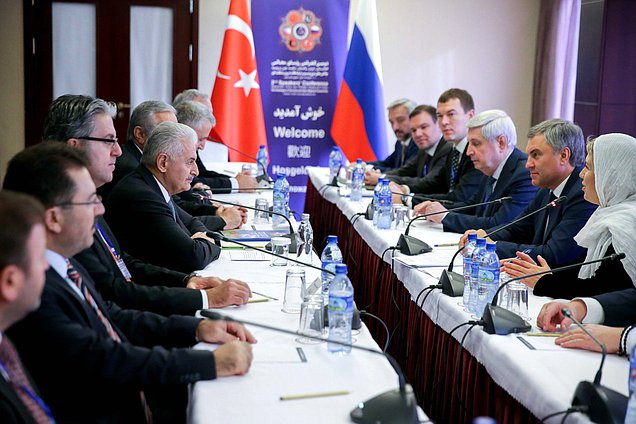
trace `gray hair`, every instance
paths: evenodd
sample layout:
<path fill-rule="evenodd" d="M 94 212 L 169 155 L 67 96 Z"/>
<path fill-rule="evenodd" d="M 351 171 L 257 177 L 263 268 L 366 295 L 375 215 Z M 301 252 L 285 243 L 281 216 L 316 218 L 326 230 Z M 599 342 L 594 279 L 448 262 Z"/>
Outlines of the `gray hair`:
<path fill-rule="evenodd" d="M 170 112 L 176 115 L 174 107 L 162 101 L 150 100 L 152 101 L 145 101 L 139 104 L 132 112 L 127 131 L 127 140 L 132 142 L 134 139 L 134 128 L 138 126 L 141 128 L 143 133 L 147 136 L 152 132 L 156 124 L 153 114 L 165 112 Z"/>
<path fill-rule="evenodd" d="M 84 95 L 70 95 L 66 94 L 59 97 L 52 102 L 48 110 L 44 125 L 43 136 L 43 141 L 60 141 L 64 142 L 72 138 L 77 138 L 90 136 L 94 129 L 95 125 L 95 116 L 105 114 L 113 118 L 116 113 L 116 107 L 112 104 L 100 99 Z"/>
<path fill-rule="evenodd" d="M 180 103 L 188 101 L 194 101 L 198 98 L 203 98 L 208 100 L 210 99 L 210 95 L 201 91 L 197 89 L 187 89 L 176 95 L 173 101 L 173 106 L 176 108 Z"/>
<path fill-rule="evenodd" d="M 392 110 L 398 107 L 403 106 L 407 109 L 407 114 L 410 114 L 416 106 L 417 108 L 417 103 L 407 98 L 402 98 L 395 100 L 388 105 L 387 110 L 391 111 Z"/>
<path fill-rule="evenodd" d="M 583 133 L 579 126 L 569 121 L 561 119 L 550 119 L 533 126 L 528 132 L 527 137 L 529 139 L 542 134 L 555 153 L 559 153 L 563 148 L 568 148 L 571 153 L 569 162 L 573 166 L 582 166 L 585 160 L 585 143 Z"/>
<path fill-rule="evenodd" d="M 498 137 L 502 135 L 506 138 L 507 144 L 510 148 L 516 146 L 517 140 L 516 128 L 511 118 L 504 111 L 495 109 L 481 112 L 469 120 L 467 124 L 467 128 L 481 128 L 482 135 L 490 142 L 495 142 Z"/>
<path fill-rule="evenodd" d="M 209 108 L 200 103 L 192 101 L 185 101 L 176 105 L 176 116 L 178 121 L 193 128 L 198 127 L 205 121 L 210 122 L 213 127 L 216 123 L 215 118 Z"/>
<path fill-rule="evenodd" d="M 144 147 L 143 154 L 141 158 L 141 164 L 147 167 L 155 167 L 157 158 L 161 153 L 165 153 L 169 158 L 177 157 L 183 154 L 184 150 L 184 142 L 189 142 L 196 144 L 198 140 L 195 131 L 186 125 L 169 121 L 164 121 L 156 126 L 150 135 Z"/>

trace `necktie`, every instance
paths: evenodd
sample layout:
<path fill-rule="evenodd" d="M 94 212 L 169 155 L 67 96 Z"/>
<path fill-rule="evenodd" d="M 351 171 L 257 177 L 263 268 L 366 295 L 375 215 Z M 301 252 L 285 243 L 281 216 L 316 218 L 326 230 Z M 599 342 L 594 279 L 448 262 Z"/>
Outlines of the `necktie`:
<path fill-rule="evenodd" d="M 121 339 L 108 320 L 101 311 L 96 303 L 78 271 L 74 267 L 67 259 L 67 273 L 68 277 L 78 288 L 83 295 L 87 303 L 91 306 L 106 329 L 110 337 L 116 342 L 121 342 Z"/>
<path fill-rule="evenodd" d="M 399 168 L 403 166 L 405 162 L 406 149 L 406 145 L 402 143 L 400 143 L 401 147 L 401 151 L 400 160 L 398 164 L 397 168 Z"/>
<path fill-rule="evenodd" d="M 0 345 L 0 364 L 6 373 L 9 381 L 31 415 L 37 423 L 54 423 L 50 410 L 48 407 L 36 393 L 26 376 L 25 372 L 18 355 L 12 343 L 4 336 Z"/>
<path fill-rule="evenodd" d="M 423 168 L 423 171 L 422 176 L 426 176 L 428 174 L 430 166 L 430 163 L 432 159 L 432 157 L 431 155 L 427 153 L 425 157 L 425 164 Z"/>
<path fill-rule="evenodd" d="M 84 296 L 87 302 L 91 306 L 106 329 L 109 335 L 115 342 L 120 343 L 121 339 L 108 320 L 101 311 L 96 303 L 78 271 L 74 267 L 67 259 L 67 274 L 69 278 L 79 289 Z M 152 414 L 146 400 L 144 391 L 140 391 L 140 399 L 147 423 L 152 423 Z"/>
<path fill-rule="evenodd" d="M 487 179 L 484 197 L 483 202 L 487 202 L 491 200 L 492 200 L 493 190 L 494 190 L 494 186 L 497 180 L 493 177 L 492 176 Z"/>
<path fill-rule="evenodd" d="M 460 159 L 460 153 L 457 149 L 453 148 L 452 152 L 451 163 L 451 168 L 450 173 L 451 171 L 450 188 L 454 188 L 455 184 L 456 184 L 458 175 Z"/>
<path fill-rule="evenodd" d="M 177 221 L 176 218 L 176 212 L 174 204 L 171 198 L 168 202 L 168 205 L 171 210 L 172 215 L 175 222 Z"/>
<path fill-rule="evenodd" d="M 546 218 L 543 237 L 543 241 L 545 244 L 547 237 L 549 224 L 551 219 L 554 219 L 556 212 L 557 208 L 553 207 L 549 208 L 546 214 Z M 554 201 L 557 197 L 556 196 L 552 191 L 550 194 L 550 202 Z"/>

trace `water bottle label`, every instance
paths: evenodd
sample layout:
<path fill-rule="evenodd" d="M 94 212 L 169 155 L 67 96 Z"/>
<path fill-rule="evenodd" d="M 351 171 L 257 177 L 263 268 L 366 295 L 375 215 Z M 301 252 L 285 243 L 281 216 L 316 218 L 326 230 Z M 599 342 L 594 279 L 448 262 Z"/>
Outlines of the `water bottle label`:
<path fill-rule="evenodd" d="M 479 281 L 482 283 L 487 283 L 485 284 L 491 283 L 496 280 L 495 279 L 495 273 L 489 270 L 480 269 L 479 272 Z"/>
<path fill-rule="evenodd" d="M 341 297 L 333 296 L 329 296 L 329 303 L 328 310 L 334 312 L 345 312 L 353 309 L 353 296 Z"/>

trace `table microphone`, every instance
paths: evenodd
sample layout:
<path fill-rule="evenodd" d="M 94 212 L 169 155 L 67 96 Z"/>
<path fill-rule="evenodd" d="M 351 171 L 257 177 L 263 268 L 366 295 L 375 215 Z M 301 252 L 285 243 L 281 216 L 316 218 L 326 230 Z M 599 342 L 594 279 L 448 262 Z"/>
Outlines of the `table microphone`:
<path fill-rule="evenodd" d="M 414 424 L 419 422 L 417 411 L 417 403 L 411 386 L 407 383 L 404 375 L 396 360 L 387 353 L 377 350 L 325 338 L 315 336 L 255 322 L 237 319 L 206 309 L 200 311 L 201 316 L 214 320 L 220 320 L 253 326 L 289 335 L 306 337 L 312 339 L 340 345 L 359 350 L 385 356 L 398 375 L 399 388 L 381 394 L 359 404 L 350 414 L 352 421 L 358 423 L 370 424 L 381 423 L 387 424 L 407 423 Z"/>
<path fill-rule="evenodd" d="M 209 198 L 210 201 L 216 202 L 220 203 L 248 209 L 261 212 L 266 212 L 272 215 L 282 216 L 288 223 L 290 232 L 286 237 L 291 238 L 291 243 L 289 247 L 289 253 L 297 253 L 297 239 L 291 222 L 287 216 L 283 214 L 269 210 L 256 208 L 235 203 L 224 200 Z"/>
<path fill-rule="evenodd" d="M 414 237 L 408 235 L 413 222 L 431 216 L 455 211 L 459 211 L 496 203 L 500 203 L 512 200 L 512 197 L 507 196 L 495 200 L 459 207 L 417 216 L 410 220 L 403 234 L 401 234 L 396 246 L 400 251 L 403 254 L 410 256 L 429 252 L 433 250 L 428 244 Z"/>
<path fill-rule="evenodd" d="M 453 272 L 454 261 L 458 254 L 464 249 L 466 245 L 464 245 L 457 250 L 453 256 L 447 269 L 443 270 L 439 282 L 442 288 L 442 293 L 452 297 L 458 297 L 463 295 L 464 283 L 463 275 Z M 548 203 L 544 206 L 534 211 L 520 217 L 496 229 L 485 235 L 485 238 L 492 236 L 502 230 L 507 228 L 540 212 L 551 207 L 555 207 L 567 200 L 567 196 L 560 196 L 560 197 Z"/>
<path fill-rule="evenodd" d="M 581 406 L 585 407 L 584 413 L 594 422 L 605 423 L 623 423 L 625 418 L 628 402 L 628 398 L 622 394 L 600 384 L 603 368 L 607 353 L 605 345 L 598 340 L 589 330 L 577 320 L 568 308 L 562 308 L 562 314 L 570 319 L 600 347 L 602 352 L 602 359 L 593 382 L 586 381 L 582 381 L 577 385 L 572 402 L 572 406 Z"/>
<path fill-rule="evenodd" d="M 256 180 L 259 181 L 265 180 L 268 184 L 273 182 L 267 171 L 266 167 L 261 163 L 257 159 L 257 158 L 242 151 L 226 144 L 219 140 L 215 139 L 210 136 L 206 136 L 206 140 L 219 144 L 223 145 L 230 150 L 238 153 L 250 159 L 255 161 L 258 166 L 260 166 L 263 171 L 263 174 L 257 177 Z"/>
<path fill-rule="evenodd" d="M 497 305 L 498 296 L 503 288 L 512 282 L 522 280 L 528 278 L 567 270 L 594 263 L 618 260 L 625 258 L 625 253 L 616 253 L 597 259 L 568 265 L 544 271 L 513 278 L 500 285 L 495 293 L 491 302 L 485 306 L 480 323 L 484 326 L 484 331 L 489 334 L 508 335 L 506 334 L 525 332 L 530 330 L 531 326 L 527 323 L 519 316 L 508 310 Z"/>

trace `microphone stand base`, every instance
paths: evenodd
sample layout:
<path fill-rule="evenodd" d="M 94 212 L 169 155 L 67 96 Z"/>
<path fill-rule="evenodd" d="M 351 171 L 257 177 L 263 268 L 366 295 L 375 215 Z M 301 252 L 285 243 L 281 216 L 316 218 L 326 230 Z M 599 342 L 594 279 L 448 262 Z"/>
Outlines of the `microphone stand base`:
<path fill-rule="evenodd" d="M 512 333 L 521 333 L 530 331 L 531 327 L 525 320 L 518 315 L 506 309 L 495 305 L 487 304 L 482 315 L 482 319 L 485 332 L 489 334 L 506 335 Z"/>
<path fill-rule="evenodd" d="M 411 386 L 407 384 L 405 387 L 405 393 L 401 393 L 399 389 L 390 390 L 361 403 L 350 413 L 351 420 L 356 423 L 369 424 L 414 424 L 419 422 L 417 411 L 417 403 Z"/>
<path fill-rule="evenodd" d="M 408 256 L 419 255 L 419 254 L 431 252 L 433 249 L 426 243 L 414 237 L 405 234 L 401 234 L 398 241 L 397 246 L 400 252 Z"/>
<path fill-rule="evenodd" d="M 628 402 L 628 398 L 622 394 L 603 386 L 587 381 L 582 381 L 577 385 L 571 406 L 583 406 L 587 408 L 587 412 L 583 412 L 594 422 L 603 423 L 623 423 L 624 421 Z"/>
<path fill-rule="evenodd" d="M 459 297 L 463 295 L 464 287 L 464 279 L 463 275 L 448 270 L 444 270 L 440 278 L 439 283 L 442 288 L 442 293 L 448 296 L 453 297 Z"/>

